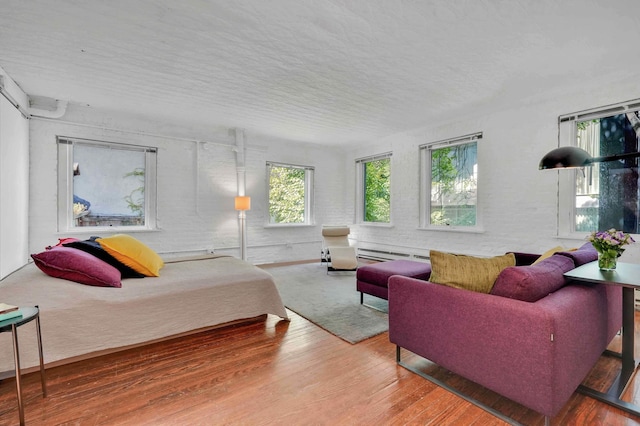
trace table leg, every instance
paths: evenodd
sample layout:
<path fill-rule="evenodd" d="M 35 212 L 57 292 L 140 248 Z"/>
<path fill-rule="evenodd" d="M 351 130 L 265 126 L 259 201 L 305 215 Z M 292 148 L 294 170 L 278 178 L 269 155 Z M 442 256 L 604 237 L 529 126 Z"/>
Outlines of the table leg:
<path fill-rule="evenodd" d="M 15 324 L 11 324 L 13 341 L 14 357 L 16 384 L 19 413 L 20 425 L 25 425 L 24 416 L 24 410 L 22 397 L 21 384 L 21 374 L 20 369 L 19 350 L 18 343 L 17 328 Z"/>
<path fill-rule="evenodd" d="M 41 384 L 43 393 L 43 397 L 46 397 L 47 395 L 46 381 L 43 357 L 43 349 L 42 342 L 40 321 L 39 316 L 39 311 L 36 317 L 37 338 L 38 340 L 39 358 L 40 366 Z M 38 308 L 38 306 L 35 307 Z"/>
<path fill-rule="evenodd" d="M 622 335 L 622 350 L 621 352 L 622 364 L 621 370 L 618 376 L 606 393 L 595 390 L 582 385 L 578 386 L 578 391 L 589 396 L 606 403 L 619 408 L 629 413 L 640 416 L 640 406 L 621 400 L 620 397 L 625 391 L 635 372 L 638 364 L 635 359 L 634 349 L 635 333 L 635 322 L 634 289 L 629 287 L 623 287 L 622 314 L 623 318 Z"/>
<path fill-rule="evenodd" d="M 623 319 L 622 342 L 622 370 L 620 374 L 620 381 L 618 391 L 618 395 L 622 395 L 636 368 L 637 364 L 635 360 L 635 355 L 634 351 L 635 343 L 635 323 L 634 288 L 623 287 Z"/>

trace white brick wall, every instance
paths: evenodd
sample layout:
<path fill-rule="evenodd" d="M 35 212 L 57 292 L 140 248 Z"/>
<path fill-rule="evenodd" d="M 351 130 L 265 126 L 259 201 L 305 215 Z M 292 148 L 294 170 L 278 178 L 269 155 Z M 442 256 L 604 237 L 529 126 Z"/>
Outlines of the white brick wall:
<path fill-rule="evenodd" d="M 557 172 L 538 172 L 538 160 L 557 145 L 557 117 L 562 114 L 640 97 L 633 81 L 607 85 L 599 92 L 564 94 L 534 95 L 528 100 L 514 100 L 511 106 L 488 104 L 479 108 L 477 115 L 456 117 L 357 146 L 330 148 L 317 145 L 262 138 L 246 128 L 246 193 L 252 197 L 252 210 L 247 213 L 248 260 L 255 264 L 319 258 L 322 224 L 352 224 L 355 216 L 355 159 L 392 150 L 392 227 L 352 226 L 352 240 L 359 244 L 424 255 L 431 249 L 483 255 L 495 255 L 511 250 L 541 252 L 560 243 L 571 248 L 585 241 L 556 239 Z M 183 128 L 164 121 L 148 121 L 107 112 L 97 113 L 90 108 L 71 106 L 64 120 L 92 124 L 89 128 L 59 121 L 31 120 L 30 213 L 30 252 L 38 252 L 61 237 L 56 231 L 56 162 L 55 135 L 62 135 L 158 146 L 159 223 L 162 231 L 135 235 L 163 255 L 211 249 L 239 256 L 238 219 L 233 207 L 236 184 L 234 141 L 227 129 L 200 127 Z M 419 171 L 418 145 L 479 131 L 484 134 L 478 148 L 480 213 L 483 233 L 429 231 L 418 229 Z M 266 227 L 266 161 L 315 166 L 315 226 L 290 228 Z M 179 139 L 154 136 L 148 133 L 173 136 Z M 636 249 L 625 255 L 638 257 Z"/>
<path fill-rule="evenodd" d="M 158 215 L 160 232 L 138 232 L 134 235 L 160 253 L 166 256 L 210 250 L 239 256 L 239 226 L 237 213 L 232 207 L 237 188 L 237 179 L 233 137 L 226 133 L 212 131 L 213 137 L 207 137 L 207 129 L 176 129 L 165 123 L 148 122 L 111 114 L 96 114 L 90 108 L 70 107 L 64 121 L 32 119 L 31 124 L 30 251 L 34 253 L 70 234 L 57 234 L 57 185 L 56 135 L 138 144 L 158 147 Z M 276 140 L 262 140 L 246 131 L 246 172 L 247 192 L 252 198 L 252 210 L 247 213 L 248 260 L 255 264 L 319 258 L 321 244 L 320 227 L 322 223 L 343 223 L 345 216 L 345 197 L 342 187 L 345 171 L 343 149 L 306 144 L 302 145 Z M 284 228 L 264 227 L 267 221 L 266 160 L 315 166 L 315 212 L 316 226 Z M 85 233 L 72 235 L 80 239 L 96 234 L 90 230 Z M 160 137 L 159 131 L 177 138 Z M 72 121 L 90 125 L 71 124 Z M 103 126 L 95 125 L 100 122 L 107 123 Z"/>
<path fill-rule="evenodd" d="M 617 100 L 639 98 L 640 93 L 629 80 L 626 85 L 609 84 L 599 92 L 577 93 L 561 96 L 549 96 L 523 102 L 515 99 L 513 106 L 507 108 L 494 105 L 479 109 L 479 113 L 472 117 L 465 116 L 452 120 L 393 135 L 368 146 L 359 146 L 350 152 L 351 162 L 358 158 L 392 150 L 392 227 L 382 227 L 359 225 L 353 231 L 362 246 L 374 247 L 415 254 L 425 254 L 431 249 L 481 255 L 498 255 L 510 250 L 534 252 L 542 252 L 553 246 L 577 247 L 583 244 L 584 240 L 560 239 L 556 237 L 557 210 L 557 175 L 566 171 L 538 171 L 538 162 L 545 153 L 557 146 L 558 140 L 557 117 L 562 114 L 613 103 Z M 466 135 L 474 132 L 483 132 L 483 138 L 478 144 L 479 178 L 479 212 L 483 233 L 419 230 L 418 204 L 419 200 L 419 144 Z M 628 250 L 626 261 L 640 261 L 640 256 Z M 346 187 L 352 187 L 354 177 L 347 174 L 350 181 Z M 348 211 L 356 207 L 352 204 Z"/>

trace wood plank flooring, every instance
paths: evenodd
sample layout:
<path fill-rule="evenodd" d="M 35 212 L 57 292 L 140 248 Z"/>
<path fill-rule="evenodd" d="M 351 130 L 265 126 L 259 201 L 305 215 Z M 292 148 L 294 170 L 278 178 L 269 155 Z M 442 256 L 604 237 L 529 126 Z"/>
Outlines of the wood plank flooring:
<path fill-rule="evenodd" d="M 321 329 L 292 312 L 290 323 L 270 316 L 266 321 L 204 332 L 96 358 L 47 369 L 48 397 L 42 399 L 38 373 L 28 373 L 23 381 L 26 425 L 333 425 L 503 425 L 503 421 L 396 364 L 395 349 L 385 333 L 355 345 L 349 344 Z M 403 361 L 415 365 L 526 425 L 544 425 L 542 416 L 415 356 L 403 350 Z M 574 394 L 561 413 L 552 420 L 552 425 L 637 425 L 640 420 L 613 408 L 582 395 Z M 0 425 L 16 425 L 18 421 L 15 380 L 7 379 L 0 383 Z M 607 381 L 616 369 L 611 360 L 603 358 L 591 376 L 591 381 Z M 635 382 L 630 391 L 636 401 L 640 399 L 639 387 Z"/>

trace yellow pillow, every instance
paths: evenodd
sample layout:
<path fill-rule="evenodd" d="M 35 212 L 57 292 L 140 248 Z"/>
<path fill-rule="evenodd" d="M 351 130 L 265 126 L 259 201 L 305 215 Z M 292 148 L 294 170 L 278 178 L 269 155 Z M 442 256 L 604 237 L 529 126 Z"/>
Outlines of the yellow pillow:
<path fill-rule="evenodd" d="M 123 234 L 118 234 L 110 237 L 96 239 L 102 248 L 119 261 L 145 276 L 159 276 L 159 270 L 164 266 L 164 262 L 158 254 L 141 242 L 133 237 Z"/>
<path fill-rule="evenodd" d="M 532 263 L 532 265 L 536 264 L 547 258 L 551 257 L 554 253 L 565 251 L 564 247 L 560 246 L 553 247 L 555 248 L 550 249 L 545 252 L 537 259 Z"/>
<path fill-rule="evenodd" d="M 498 276 L 503 269 L 510 266 L 515 266 L 515 255 L 511 253 L 496 257 L 484 258 L 440 252 L 432 250 L 430 253 L 430 259 L 432 271 L 429 281 L 453 287 L 484 293 L 490 292 Z"/>

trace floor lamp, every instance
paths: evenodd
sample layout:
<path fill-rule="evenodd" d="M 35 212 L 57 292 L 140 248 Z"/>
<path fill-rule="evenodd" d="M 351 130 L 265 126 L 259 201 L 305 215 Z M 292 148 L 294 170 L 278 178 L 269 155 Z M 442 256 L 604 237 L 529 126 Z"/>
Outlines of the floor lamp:
<path fill-rule="evenodd" d="M 247 261 L 246 252 L 246 222 L 246 211 L 250 210 L 251 200 L 249 196 L 235 196 L 235 210 L 239 211 L 240 229 L 240 241 L 241 259 Z"/>

